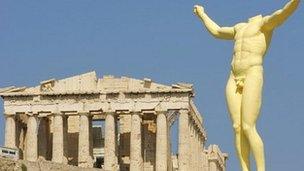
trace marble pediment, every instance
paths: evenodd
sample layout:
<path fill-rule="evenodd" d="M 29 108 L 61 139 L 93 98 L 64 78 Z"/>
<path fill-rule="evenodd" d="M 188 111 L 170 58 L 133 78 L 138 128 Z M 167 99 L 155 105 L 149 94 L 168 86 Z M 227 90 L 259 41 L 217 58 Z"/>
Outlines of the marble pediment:
<path fill-rule="evenodd" d="M 18 95 L 51 94 L 67 94 L 100 93 L 108 93 L 131 92 L 169 92 L 192 92 L 193 88 L 191 84 L 183 83 L 179 83 L 168 86 L 168 85 L 159 84 L 154 82 L 148 78 L 141 79 L 137 79 L 126 77 L 115 77 L 110 75 L 106 75 L 101 78 L 98 78 L 95 71 L 58 80 L 56 79 L 52 79 L 41 81 L 39 85 L 32 87 L 13 87 L 0 88 L 0 95 L 3 96 Z"/>

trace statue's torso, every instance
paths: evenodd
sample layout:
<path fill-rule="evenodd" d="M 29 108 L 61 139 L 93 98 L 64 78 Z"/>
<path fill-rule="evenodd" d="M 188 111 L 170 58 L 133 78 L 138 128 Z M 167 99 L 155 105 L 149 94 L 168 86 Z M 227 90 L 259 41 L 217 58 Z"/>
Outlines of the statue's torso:
<path fill-rule="evenodd" d="M 235 42 L 232 62 L 231 65 L 233 74 L 237 77 L 242 77 L 246 75 L 246 71 L 253 66 L 261 66 L 263 62 L 263 58 L 269 46 L 272 34 L 272 31 L 263 31 L 262 29 L 263 19 L 261 18 L 260 20 L 252 22 L 246 23 L 240 23 L 235 26 L 235 38 L 234 36 Z"/>

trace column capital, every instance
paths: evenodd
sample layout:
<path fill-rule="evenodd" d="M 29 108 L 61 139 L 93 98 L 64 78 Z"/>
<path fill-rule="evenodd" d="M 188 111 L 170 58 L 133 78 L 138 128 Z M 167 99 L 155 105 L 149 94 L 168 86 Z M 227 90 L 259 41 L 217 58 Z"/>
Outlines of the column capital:
<path fill-rule="evenodd" d="M 64 113 L 53 113 L 49 116 L 55 117 L 58 116 L 63 118 L 64 119 L 68 119 L 69 115 L 65 115 Z M 44 117 L 39 117 L 42 118 Z"/>
<path fill-rule="evenodd" d="M 108 111 L 110 112 L 104 112 L 106 116 L 107 115 L 116 115 L 117 113 L 113 111 Z"/>
<path fill-rule="evenodd" d="M 134 112 L 130 112 L 131 115 L 139 115 L 141 117 L 144 113 L 143 112 L 135 111 Z"/>
<path fill-rule="evenodd" d="M 179 114 L 185 114 L 190 115 L 190 110 L 188 109 L 179 109 Z"/>
<path fill-rule="evenodd" d="M 63 116 L 63 113 L 59 112 L 55 112 L 57 113 L 52 113 L 51 116 Z"/>
<path fill-rule="evenodd" d="M 165 114 L 169 111 L 165 110 L 160 110 L 162 111 L 155 111 L 155 115 L 163 114 L 167 115 Z"/>
<path fill-rule="evenodd" d="M 78 115 L 83 115 L 90 116 L 92 114 L 88 111 L 78 111 L 78 113 L 77 111 Z"/>
<path fill-rule="evenodd" d="M 15 119 L 16 115 L 15 113 L 4 113 L 5 118 L 10 118 L 14 117 Z"/>
<path fill-rule="evenodd" d="M 28 116 L 38 116 L 38 113 L 28 112 L 25 114 Z"/>

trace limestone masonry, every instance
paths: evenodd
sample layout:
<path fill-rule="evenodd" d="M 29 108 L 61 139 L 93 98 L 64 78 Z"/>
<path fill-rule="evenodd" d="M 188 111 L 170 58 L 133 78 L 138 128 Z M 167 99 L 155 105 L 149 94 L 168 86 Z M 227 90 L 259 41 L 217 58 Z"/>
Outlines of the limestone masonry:
<path fill-rule="evenodd" d="M 218 146 L 214 145 L 205 148 L 206 134 L 203 124 L 203 120 L 193 101 L 194 95 L 192 84 L 180 83 L 169 86 L 158 84 L 149 79 L 139 80 L 125 77 L 117 78 L 111 76 L 97 77 L 95 71 L 84 74 L 60 80 L 53 79 L 41 82 L 37 87 L 10 87 L 0 89 L 0 94 L 4 101 L 4 115 L 6 119 L 5 134 L 5 147 L 19 150 L 19 158 L 32 162 L 48 160 L 58 163 L 73 165 L 85 168 L 102 168 L 106 171 L 120 170 L 125 171 L 171 171 L 175 170 L 186 171 L 225 171 L 227 154 L 221 152 Z M 176 120 L 178 124 L 178 154 L 172 154 L 171 149 L 171 127 Z"/>

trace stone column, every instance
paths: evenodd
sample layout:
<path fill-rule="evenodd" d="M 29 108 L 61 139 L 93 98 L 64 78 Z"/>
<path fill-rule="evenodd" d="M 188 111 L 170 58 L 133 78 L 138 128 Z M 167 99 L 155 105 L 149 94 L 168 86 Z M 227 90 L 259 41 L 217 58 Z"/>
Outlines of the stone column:
<path fill-rule="evenodd" d="M 191 167 L 193 171 L 197 171 L 195 169 L 195 145 L 194 147 L 195 143 L 194 130 L 193 124 L 191 119 L 189 123 L 190 140 L 189 146 L 190 150 L 188 151 L 190 151 L 189 156 L 189 161 L 190 169 Z"/>
<path fill-rule="evenodd" d="M 193 145 L 194 137 L 193 138 L 194 134 L 193 136 L 192 124 L 191 117 L 190 119 L 189 127 L 190 137 L 190 142 L 189 146 L 190 150 L 188 151 L 190 151 L 189 156 L 189 160 L 190 168 L 191 168 L 195 171 L 194 168 L 194 161 L 195 163 L 194 159 L 194 155 L 193 152 L 194 154 L 194 149 Z"/>
<path fill-rule="evenodd" d="M 119 162 L 121 171 L 129 170 L 130 154 L 130 141 L 131 125 L 132 115 L 130 114 L 119 115 L 119 135 L 120 133 L 119 142 Z"/>
<path fill-rule="evenodd" d="M 189 156 L 190 150 L 189 146 L 190 142 L 190 138 L 189 133 L 190 135 L 189 128 L 189 121 L 188 110 L 180 110 L 179 121 L 179 144 L 178 148 L 179 152 L 178 155 L 179 171 L 187 171 L 191 170 L 190 166 L 189 165 Z"/>
<path fill-rule="evenodd" d="M 79 143 L 78 150 L 79 148 L 78 159 L 78 166 L 81 167 L 93 167 L 93 161 L 90 150 L 90 128 L 89 128 L 91 124 L 88 122 L 90 121 L 89 117 L 89 113 L 84 112 L 80 112 L 82 113 L 79 113 Z"/>
<path fill-rule="evenodd" d="M 167 161 L 168 169 L 169 171 L 173 170 L 172 159 L 171 153 L 172 155 L 171 146 L 172 148 L 171 139 L 171 126 L 168 122 L 167 124 L 167 135 L 168 133 L 167 140 L 168 144 Z"/>
<path fill-rule="evenodd" d="M 191 152 L 190 156 L 192 157 L 190 159 L 191 163 L 190 161 L 191 169 L 192 167 L 194 171 L 196 171 L 195 168 L 195 140 L 194 129 L 192 121 L 190 123 L 190 130 L 191 140 L 190 138 L 191 142 L 190 144 Z"/>
<path fill-rule="evenodd" d="M 216 160 L 210 160 L 209 163 L 209 170 L 212 171 L 218 171 L 218 168 Z"/>
<path fill-rule="evenodd" d="M 199 170 L 203 170 L 203 161 L 204 163 L 202 155 L 203 152 L 202 139 L 201 135 L 199 135 L 199 142 L 198 140 L 199 146 L 199 156 L 198 154 L 199 160 Z"/>
<path fill-rule="evenodd" d="M 62 114 L 58 113 L 55 113 L 53 117 L 53 144 L 52 157 L 52 161 L 58 163 L 67 163 L 67 159 L 64 155 L 64 123 Z"/>
<path fill-rule="evenodd" d="M 104 166 L 104 170 L 107 171 L 111 171 L 118 170 L 118 162 L 116 148 L 117 141 L 116 136 L 116 131 L 115 118 L 114 113 L 108 113 L 106 114 L 105 125 L 105 147 Z"/>
<path fill-rule="evenodd" d="M 201 170 L 200 165 L 201 165 L 200 156 L 200 150 L 201 150 L 200 146 L 200 142 L 199 138 L 200 140 L 199 135 L 197 131 L 197 158 L 198 170 Z"/>
<path fill-rule="evenodd" d="M 38 126 L 37 117 L 33 115 L 29 115 L 27 124 L 26 145 L 26 160 L 31 161 L 36 161 L 38 157 L 38 134 L 37 136 Z"/>
<path fill-rule="evenodd" d="M 6 115 L 5 132 L 5 147 L 12 148 L 17 148 L 16 143 L 16 124 L 15 115 Z"/>
<path fill-rule="evenodd" d="M 143 166 L 142 149 L 142 143 L 141 128 L 142 130 L 141 123 L 141 117 L 139 113 L 133 113 L 132 116 L 131 126 L 130 147 L 130 170 L 133 171 L 143 171 Z"/>
<path fill-rule="evenodd" d="M 209 164 L 208 155 L 206 151 L 204 149 L 202 155 L 201 154 L 202 159 L 203 163 L 202 161 L 203 169 L 209 171 Z"/>
<path fill-rule="evenodd" d="M 156 171 L 167 171 L 167 161 L 168 143 L 168 139 L 167 124 L 167 120 L 166 116 L 164 112 L 157 114 L 157 123 L 156 142 Z"/>
<path fill-rule="evenodd" d="M 199 150 L 198 135 L 197 129 L 195 126 L 195 159 L 196 163 L 195 161 L 196 170 L 199 171 L 200 171 L 199 168 L 199 163 L 200 165 L 199 160 L 199 152 L 200 148 Z"/>

